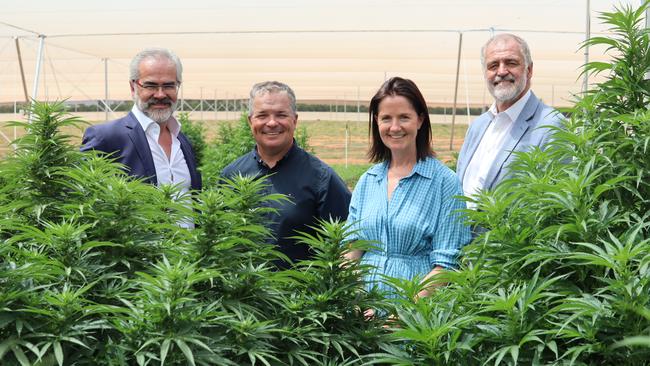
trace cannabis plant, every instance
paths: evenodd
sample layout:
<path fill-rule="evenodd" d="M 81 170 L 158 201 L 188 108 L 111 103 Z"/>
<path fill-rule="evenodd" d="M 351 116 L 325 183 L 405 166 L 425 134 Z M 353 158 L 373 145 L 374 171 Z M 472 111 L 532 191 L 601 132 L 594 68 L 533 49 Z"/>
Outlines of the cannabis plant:
<path fill-rule="evenodd" d="M 221 172 L 226 166 L 241 156 L 251 151 L 255 144 L 248 122 L 248 118 L 246 114 L 242 114 L 237 122 L 233 125 L 225 123 L 219 125 L 218 132 L 218 138 L 210 143 L 205 151 L 205 159 L 200 169 L 203 176 L 204 186 L 209 187 L 213 187 L 219 184 Z"/>
<path fill-rule="evenodd" d="M 178 114 L 178 121 L 181 125 L 183 134 L 188 138 L 193 149 L 195 159 L 197 166 L 201 166 L 203 164 L 204 160 L 205 151 L 207 147 L 206 134 L 206 130 L 203 122 L 197 122 L 190 120 L 189 113 L 183 112 Z"/>
<path fill-rule="evenodd" d="M 623 7 L 601 15 L 601 19 L 611 26 L 611 37 L 593 37 L 584 45 L 605 46 L 612 57 L 610 63 L 595 62 L 584 65 L 587 73 L 607 72 L 605 80 L 575 102 L 562 128 L 556 129 L 551 148 L 520 153 L 511 168 L 513 177 L 479 196 L 477 211 L 466 211 L 472 222 L 489 230 L 464 249 L 461 271 L 447 273 L 440 281 L 449 283 L 424 301 L 399 303 L 394 338 L 397 344 L 387 346 L 375 361 L 404 365 L 427 364 L 466 364 L 645 365 L 650 358 L 650 266 L 650 234 L 648 182 L 650 127 L 647 106 L 650 101 L 650 84 L 643 76 L 650 70 L 649 35 L 642 25 L 642 16 L 650 3 L 646 2 L 639 8 Z"/>
<path fill-rule="evenodd" d="M 295 238 L 301 243 L 309 245 L 314 253 L 312 259 L 299 262 L 293 270 L 287 271 L 283 274 L 294 280 L 286 283 L 290 290 L 289 295 L 284 300 L 283 325 L 287 333 L 281 340 L 279 347 L 285 350 L 288 364 L 299 362 L 306 365 L 354 362 L 360 362 L 363 356 L 379 350 L 379 344 L 386 342 L 386 331 L 381 327 L 386 323 L 379 317 L 368 319 L 364 316 L 364 310 L 374 309 L 378 312 L 385 311 L 388 306 L 382 294 L 375 291 L 365 291 L 363 278 L 370 270 L 369 266 L 361 265 L 357 262 L 349 263 L 344 259 L 344 253 L 355 250 L 369 250 L 374 244 L 359 240 L 348 244 L 349 229 L 343 223 L 332 221 L 321 221 L 312 234 L 302 233 Z M 302 333 L 297 338 L 295 332 L 298 328 Z M 292 337 L 297 340 L 288 341 Z M 305 354 L 304 350 L 311 351 Z"/>
<path fill-rule="evenodd" d="M 71 136 L 67 134 L 71 129 L 78 129 L 82 123 L 78 118 L 67 116 L 62 101 L 50 104 L 32 103 L 29 113 L 32 122 L 11 122 L 7 125 L 25 129 L 26 133 L 11 144 L 15 147 L 15 153 L 11 155 L 0 164 L 0 174 L 4 183 L 0 189 L 1 204 L 12 206 L 12 213 L 21 220 L 26 220 L 31 223 L 37 223 L 41 220 L 55 215 L 59 204 L 65 202 L 66 191 L 60 176 L 61 171 L 76 164 L 80 157 L 78 152 L 70 143 Z M 20 184 L 20 189 L 12 184 Z"/>

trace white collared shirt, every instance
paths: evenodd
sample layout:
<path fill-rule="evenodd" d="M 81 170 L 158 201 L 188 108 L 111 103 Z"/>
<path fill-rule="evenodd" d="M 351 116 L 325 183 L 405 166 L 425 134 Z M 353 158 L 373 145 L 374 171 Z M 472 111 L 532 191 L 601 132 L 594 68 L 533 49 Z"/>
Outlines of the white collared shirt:
<path fill-rule="evenodd" d="M 501 150 L 505 139 L 509 134 L 513 126 L 523 109 L 531 94 L 529 89 L 526 94 L 506 110 L 502 112 L 497 112 L 496 103 L 493 103 L 488 112 L 492 114 L 492 119 L 483 136 L 466 169 L 463 180 L 463 190 L 465 196 L 471 196 L 475 194 L 480 190 L 485 188 L 485 181 L 494 161 Z M 468 208 L 475 208 L 474 203 L 468 202 Z"/>
<path fill-rule="evenodd" d="M 131 111 L 134 115 L 144 130 L 152 156 L 154 164 L 158 186 L 165 184 L 179 185 L 181 196 L 186 196 L 191 187 L 191 178 L 190 171 L 180 146 L 180 141 L 178 137 L 181 127 L 180 123 L 174 118 L 170 118 L 167 124 L 172 138 L 171 153 L 169 159 L 158 142 L 160 131 L 160 125 L 147 116 L 134 105 Z M 183 221 L 178 224 L 182 227 L 193 228 L 194 226 L 193 222 L 187 222 Z"/>

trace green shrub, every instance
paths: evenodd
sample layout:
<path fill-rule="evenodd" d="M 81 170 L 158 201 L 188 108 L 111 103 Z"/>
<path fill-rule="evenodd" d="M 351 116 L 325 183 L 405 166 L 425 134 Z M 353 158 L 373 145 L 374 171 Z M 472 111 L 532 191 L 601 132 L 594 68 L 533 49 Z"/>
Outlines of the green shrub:
<path fill-rule="evenodd" d="M 189 113 L 185 112 L 180 114 L 178 119 L 182 127 L 182 132 L 189 140 L 193 148 L 195 154 L 195 158 L 197 166 L 201 166 L 203 162 L 205 151 L 207 148 L 207 143 L 205 139 L 205 128 L 202 122 L 194 122 L 189 119 Z"/>
<path fill-rule="evenodd" d="M 241 156 L 251 151 L 255 144 L 255 142 L 250 131 L 246 114 L 242 114 L 238 122 L 233 125 L 224 123 L 219 125 L 218 133 L 218 137 L 209 144 L 205 152 L 205 159 L 200 168 L 202 174 L 205 187 L 214 187 L 219 183 L 221 171 L 229 164 Z"/>
<path fill-rule="evenodd" d="M 263 181 L 245 178 L 230 180 L 196 195 L 192 209 L 172 200 L 179 192 L 172 186 L 158 188 L 127 176 L 118 165 L 95 153 L 81 154 L 59 130 L 79 122 L 64 115 L 61 104 L 34 104 L 34 120 L 18 142 L 16 154 L 0 163 L 0 174 L 4 183 L 0 190 L 0 365 L 233 365 L 258 364 L 276 365 L 359 364 L 370 352 L 377 352 L 386 335 L 380 319 L 366 322 L 360 309 L 367 307 L 386 308 L 380 294 L 363 292 L 360 277 L 365 269 L 357 266 L 340 267 L 345 229 L 342 223 L 326 223 L 314 237 L 303 237 L 318 253 L 314 261 L 299 263 L 294 270 L 277 271 L 272 263 L 280 254 L 264 241 L 270 235 L 262 220 L 266 200 L 286 199 L 280 195 L 259 196 Z M 198 226 L 193 230 L 181 229 L 175 223 L 190 216 Z"/>
<path fill-rule="evenodd" d="M 341 262 L 343 251 L 366 248 L 371 243 L 355 242 L 344 246 L 346 230 L 342 223 L 322 222 L 314 234 L 300 237 L 315 250 L 315 257 L 286 271 L 275 271 L 270 263 L 280 255 L 263 241 L 269 234 L 261 218 L 265 200 L 284 199 L 279 196 L 259 196 L 261 180 L 241 179 L 226 181 L 198 194 L 191 210 L 171 199 L 178 193 L 174 187 L 157 188 L 127 177 L 118 166 L 93 153 L 81 155 L 60 130 L 79 122 L 64 115 L 61 104 L 34 104 L 34 120 L 17 143 L 16 154 L 0 162 L 0 359 L 2 365 L 260 365 L 343 365 L 366 364 L 426 365 L 452 364 L 473 365 L 642 365 L 650 363 L 650 176 L 650 111 L 650 84 L 643 77 L 650 68 L 648 32 L 640 28 L 647 1 L 639 10 L 626 8 L 601 15 L 615 33 L 613 38 L 594 37 L 588 44 L 612 46 L 613 62 L 587 64 L 586 72 L 609 71 L 608 79 L 577 102 L 563 128 L 557 130 L 551 148 L 519 154 L 514 176 L 478 198 L 479 211 L 466 211 L 471 222 L 489 229 L 464 249 L 460 271 L 447 272 L 433 280 L 443 285 L 428 298 L 412 301 L 422 283 L 387 279 L 404 297 L 388 302 L 379 293 L 363 291 L 365 267 Z M 382 318 L 364 319 L 363 310 L 369 307 L 396 316 L 388 324 Z M 193 231 L 180 228 L 175 223 L 190 215 L 198 225 Z M 249 133 L 244 120 L 232 135 Z"/>
<path fill-rule="evenodd" d="M 300 126 L 300 125 L 296 128 L 295 133 L 295 138 L 297 145 L 306 151 L 313 154 L 314 152 L 313 148 L 309 143 L 309 135 L 306 127 L 304 126 Z"/>

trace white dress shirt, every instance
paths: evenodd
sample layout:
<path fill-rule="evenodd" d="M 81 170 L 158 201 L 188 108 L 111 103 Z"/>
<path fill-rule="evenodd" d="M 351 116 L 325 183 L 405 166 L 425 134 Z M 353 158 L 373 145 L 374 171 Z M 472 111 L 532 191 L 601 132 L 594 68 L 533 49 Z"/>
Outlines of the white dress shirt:
<path fill-rule="evenodd" d="M 463 180 L 463 187 L 464 195 L 469 197 L 475 194 L 479 191 L 485 188 L 485 180 L 498 154 L 501 150 L 505 139 L 509 134 L 513 126 L 531 95 L 531 91 L 529 89 L 526 94 L 505 111 L 497 112 L 496 103 L 493 103 L 488 112 L 492 114 L 492 119 L 483 136 L 467 167 Z M 472 209 L 476 207 L 472 202 L 468 202 L 467 206 Z"/>
<path fill-rule="evenodd" d="M 158 142 L 160 131 L 160 125 L 147 116 L 134 105 L 132 109 L 132 112 L 144 130 L 152 156 L 155 168 L 158 187 L 164 184 L 178 185 L 180 190 L 180 196 L 185 197 L 189 197 L 188 193 L 191 187 L 191 177 L 189 169 L 183 153 L 181 149 L 178 137 L 181 127 L 180 123 L 174 118 L 171 117 L 167 125 L 172 137 L 171 153 L 169 159 Z M 189 222 L 184 221 L 179 223 L 180 227 L 194 228 L 193 222 Z"/>

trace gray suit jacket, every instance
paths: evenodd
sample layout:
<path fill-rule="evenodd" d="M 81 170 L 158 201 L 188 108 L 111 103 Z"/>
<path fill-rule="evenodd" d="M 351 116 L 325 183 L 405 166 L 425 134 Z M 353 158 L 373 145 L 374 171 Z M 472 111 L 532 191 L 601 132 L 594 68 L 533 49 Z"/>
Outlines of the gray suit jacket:
<path fill-rule="evenodd" d="M 526 151 L 535 146 L 543 148 L 551 136 L 553 131 L 543 126 L 560 126 L 563 118 L 561 114 L 552 108 L 546 105 L 531 92 L 531 96 L 526 103 L 509 134 L 495 159 L 491 164 L 486 180 L 485 189 L 491 189 L 498 183 L 507 177 L 509 173 L 508 167 L 515 157 L 514 152 Z M 491 113 L 486 112 L 473 121 L 469 128 L 459 155 L 456 169 L 459 179 L 463 182 L 467 168 L 480 142 L 492 119 Z"/>

